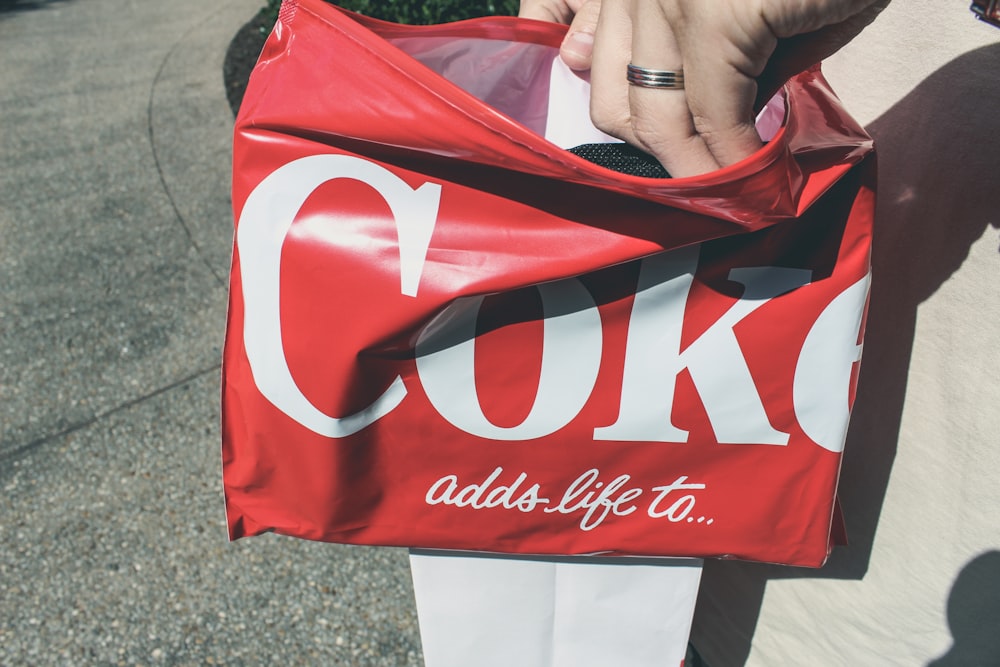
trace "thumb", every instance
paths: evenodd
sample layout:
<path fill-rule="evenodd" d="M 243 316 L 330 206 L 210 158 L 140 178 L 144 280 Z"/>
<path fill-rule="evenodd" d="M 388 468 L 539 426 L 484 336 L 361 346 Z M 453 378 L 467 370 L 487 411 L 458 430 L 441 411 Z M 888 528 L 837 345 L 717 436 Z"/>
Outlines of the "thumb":
<path fill-rule="evenodd" d="M 601 0 L 586 0 L 578 9 L 560 49 L 560 55 L 569 68 L 576 70 L 586 70 L 590 69 L 592 61 L 594 38 L 601 7 Z"/>
<path fill-rule="evenodd" d="M 839 23 L 829 25 L 812 32 L 779 39 L 774 52 L 760 76 L 757 78 L 758 88 L 755 110 L 759 110 L 781 87 L 790 78 L 829 57 L 847 44 L 875 19 L 882 10 L 889 4 L 889 0 L 877 0 L 863 10 Z"/>

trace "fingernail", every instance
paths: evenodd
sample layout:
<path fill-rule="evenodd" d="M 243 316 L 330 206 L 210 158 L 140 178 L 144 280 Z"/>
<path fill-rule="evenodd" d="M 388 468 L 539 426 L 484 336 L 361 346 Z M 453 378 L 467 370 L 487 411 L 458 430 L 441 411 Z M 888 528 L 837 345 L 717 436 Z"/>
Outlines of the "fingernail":
<path fill-rule="evenodd" d="M 594 38 L 593 34 L 584 32 L 575 32 L 567 36 L 563 44 L 562 48 L 564 52 L 568 52 L 585 59 L 590 59 L 593 49 Z"/>

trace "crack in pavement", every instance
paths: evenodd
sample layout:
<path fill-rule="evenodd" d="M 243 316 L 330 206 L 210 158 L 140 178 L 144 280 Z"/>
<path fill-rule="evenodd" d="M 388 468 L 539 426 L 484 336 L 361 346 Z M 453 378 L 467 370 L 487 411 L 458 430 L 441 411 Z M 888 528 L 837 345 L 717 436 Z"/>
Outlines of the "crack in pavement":
<path fill-rule="evenodd" d="M 223 287 L 227 286 L 226 277 L 221 275 L 212 265 L 203 249 L 196 239 L 188 222 L 181 211 L 165 177 L 156 141 L 153 116 L 156 90 L 168 63 L 180 45 L 184 43 L 192 33 L 213 17 L 221 13 L 226 8 L 224 7 L 193 24 L 169 49 L 160 64 L 151 84 L 147 106 L 147 133 L 149 140 L 153 159 L 161 186 L 174 212 L 177 221 L 187 237 L 190 245 L 219 285 Z"/>
<path fill-rule="evenodd" d="M 97 423 L 106 418 L 141 404 L 177 388 L 187 385 L 212 373 L 217 373 L 221 371 L 221 362 L 209 368 L 204 368 L 140 396 L 128 400 L 108 409 L 53 433 L 47 434 L 27 443 L 9 448 L 0 445 L 0 464 L 5 464 L 21 458 L 39 448 L 55 440 L 81 430 Z"/>

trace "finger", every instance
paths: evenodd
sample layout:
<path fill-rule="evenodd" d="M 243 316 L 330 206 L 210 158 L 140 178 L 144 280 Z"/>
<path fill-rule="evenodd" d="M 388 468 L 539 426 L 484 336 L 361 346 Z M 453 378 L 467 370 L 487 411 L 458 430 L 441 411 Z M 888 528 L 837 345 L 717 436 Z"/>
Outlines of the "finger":
<path fill-rule="evenodd" d="M 630 0 L 602 0 L 599 17 L 596 28 L 591 70 L 591 94 L 590 107 L 591 117 L 596 127 L 606 133 L 627 142 L 635 144 L 636 140 L 631 129 L 626 70 L 631 51 L 631 23 L 628 4 Z"/>
<path fill-rule="evenodd" d="M 867 6 L 859 12 L 838 23 L 832 24 L 812 32 L 778 40 L 777 47 L 763 72 L 758 78 L 758 90 L 755 108 L 761 108 L 787 80 L 832 55 L 848 43 L 876 18 L 881 11 L 889 4 L 889 0 L 880 0 Z"/>
<path fill-rule="evenodd" d="M 741 21 L 741 15 L 723 11 L 690 11 L 670 16 L 685 63 L 685 81 L 687 100 L 694 128 L 719 166 L 726 166 L 742 160 L 760 148 L 762 143 L 755 127 L 754 106 L 757 90 L 755 77 L 763 68 L 777 41 L 763 23 L 756 33 L 752 31 L 753 22 Z"/>
<path fill-rule="evenodd" d="M 695 126 L 689 107 L 687 89 L 673 89 L 647 88 L 633 85 L 628 87 L 631 132 L 638 146 L 653 155 L 676 178 L 713 171 L 720 166 Z M 690 76 L 690 63 L 683 57 L 672 28 L 660 8 L 659 3 L 640 0 L 631 0 L 632 34 L 631 63 L 651 70 L 684 71 L 685 87 Z M 625 67 L 616 75 L 625 80 Z"/>
<path fill-rule="evenodd" d="M 865 24 L 873 20 L 876 15 L 889 4 L 889 0 L 814 0 L 810 2 L 801 2 L 791 3 L 773 2 L 765 5 L 760 15 L 777 37 L 782 38 L 816 31 L 824 27 L 848 21 L 860 15 L 871 13 Z"/>
<path fill-rule="evenodd" d="M 571 69 L 578 70 L 586 70 L 591 68 L 594 41 L 601 8 L 601 0 L 587 0 L 579 8 L 571 24 L 566 37 L 561 46 L 560 53 L 562 58 Z"/>
<path fill-rule="evenodd" d="M 757 88 L 755 80 L 718 60 L 711 60 L 709 56 L 700 57 L 697 52 L 690 55 L 693 65 L 686 72 L 688 102 L 695 129 L 719 165 L 726 166 L 744 159 L 762 147 L 762 142 L 755 126 L 754 110 Z"/>

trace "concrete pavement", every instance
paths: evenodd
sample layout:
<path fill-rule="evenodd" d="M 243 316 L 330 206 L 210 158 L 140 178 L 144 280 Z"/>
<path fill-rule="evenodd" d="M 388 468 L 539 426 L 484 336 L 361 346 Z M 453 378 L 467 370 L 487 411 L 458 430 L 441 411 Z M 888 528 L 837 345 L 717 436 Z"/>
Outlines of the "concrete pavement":
<path fill-rule="evenodd" d="M 406 556 L 402 550 L 344 547 L 269 536 L 229 544 L 225 534 L 219 461 L 218 390 L 232 224 L 229 196 L 229 153 L 233 120 L 223 89 L 222 62 L 229 41 L 263 4 L 263 0 L 140 2 L 129 0 L 0 0 L 0 486 L 0 665 L 187 664 L 420 665 L 420 648 Z"/>

